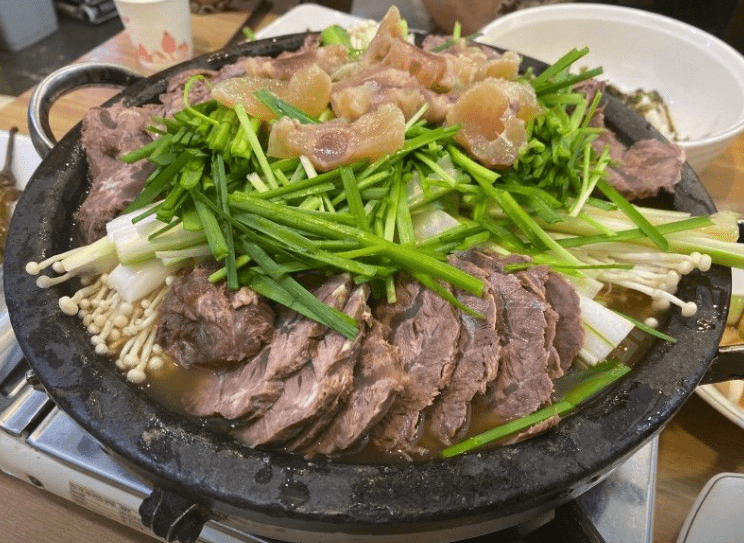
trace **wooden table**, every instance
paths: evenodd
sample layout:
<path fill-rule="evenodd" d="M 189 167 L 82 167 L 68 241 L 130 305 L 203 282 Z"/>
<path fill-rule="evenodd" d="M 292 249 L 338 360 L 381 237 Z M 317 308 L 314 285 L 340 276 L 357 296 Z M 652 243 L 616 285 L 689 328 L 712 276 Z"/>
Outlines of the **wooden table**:
<path fill-rule="evenodd" d="M 744 431 L 727 420 L 697 396 L 693 396 L 661 433 L 660 440 L 655 509 L 654 543 L 671 543 L 675 541 L 686 516 L 697 494 L 711 477 L 721 472 L 744 472 Z M 87 543 L 143 543 L 152 539 L 67 502 L 29 484 L 0 474 L 0 540 L 9 543 L 55 543 L 66 542 Z M 744 136 L 742 136 L 700 177 L 720 208 L 744 212 Z M 193 17 L 196 54 L 219 49 L 240 27 L 247 13 L 237 11 Z M 96 89 L 86 89 L 66 96 L 53 107 L 51 117 L 52 128 L 58 138 L 78 122 L 88 108 L 101 103 L 117 91 Z M 106 60 L 137 67 L 136 59 L 125 35 L 121 33 L 84 56 L 81 60 Z M 0 111 L 0 130 L 16 124 L 26 134 L 26 107 L 30 94 L 29 90 Z M 274 9 L 262 20 L 263 25 L 295 3 L 288 0 L 284 2 L 274 2 Z"/>

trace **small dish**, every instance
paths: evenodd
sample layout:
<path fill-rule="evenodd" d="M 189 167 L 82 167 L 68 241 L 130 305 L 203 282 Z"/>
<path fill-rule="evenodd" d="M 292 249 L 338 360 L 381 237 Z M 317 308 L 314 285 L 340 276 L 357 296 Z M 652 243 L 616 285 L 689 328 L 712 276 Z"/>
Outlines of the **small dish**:
<path fill-rule="evenodd" d="M 733 543 L 741 541 L 741 535 L 744 531 L 744 518 L 741 514 L 741 509 L 740 505 L 744 499 L 744 475 L 737 473 L 720 473 L 709 480 L 703 488 L 694 503 L 681 530 L 677 543 L 692 543 L 729 542 Z"/>
<path fill-rule="evenodd" d="M 14 144 L 14 153 L 12 167 L 12 171 L 16 178 L 20 188 L 24 188 L 27 182 L 39 164 L 41 159 L 35 150 L 28 136 L 16 132 Z M 9 134 L 7 130 L 0 130 L 0 161 L 4 161 L 6 148 L 8 144 Z M 4 162 L 1 166 L 0 167 L 4 166 Z"/>
<path fill-rule="evenodd" d="M 696 392 L 703 400 L 728 419 L 735 424 L 744 429 L 744 409 L 737 403 L 731 401 L 718 386 L 726 384 L 724 383 L 719 384 L 708 384 L 697 387 Z"/>
<path fill-rule="evenodd" d="M 479 41 L 515 51 L 551 63 L 573 48 L 589 47 L 590 53 L 582 59 L 582 66 L 590 68 L 601 66 L 604 72 L 600 79 L 606 79 L 625 93 L 638 89 L 658 91 L 670 111 L 679 137 L 677 143 L 685 150 L 688 162 L 699 174 L 744 131 L 744 57 L 733 48 L 714 36 L 688 24 L 644 10 L 600 4 L 580 3 L 561 3 L 522 9 L 497 19 L 484 27 Z"/>
<path fill-rule="evenodd" d="M 37 167 L 41 160 L 32 143 L 28 136 L 16 133 L 14 141 L 14 151 L 12 161 L 12 172 L 16 179 L 19 188 L 23 189 Z M 5 330 L 10 328 L 7 317 L 2 279 L 2 269 L 0 266 L 0 344 L 4 344 Z M 7 146 L 9 141 L 9 132 L 1 129 L 0 134 L 0 161 L 3 161 L 0 167 L 4 167 Z"/>

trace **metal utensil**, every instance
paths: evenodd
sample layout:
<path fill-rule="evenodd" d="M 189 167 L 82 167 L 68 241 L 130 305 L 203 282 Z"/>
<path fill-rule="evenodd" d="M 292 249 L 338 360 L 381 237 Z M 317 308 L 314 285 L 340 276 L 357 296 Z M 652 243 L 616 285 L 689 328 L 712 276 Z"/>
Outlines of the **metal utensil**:
<path fill-rule="evenodd" d="M 0 262 L 4 254 L 5 240 L 8 228 L 13 202 L 18 199 L 20 192 L 17 186 L 16 179 L 12 171 L 12 165 L 14 153 L 14 141 L 18 128 L 14 126 L 9 130 L 7 143 L 5 163 L 2 170 L 0 170 Z M 2 279 L 2 273 L 0 270 L 0 286 Z"/>
<path fill-rule="evenodd" d="M 252 29 L 273 7 L 273 2 L 269 0 L 259 0 L 258 4 L 257 4 L 240 27 L 226 43 L 224 47 L 229 47 L 247 40 L 243 32 L 244 28 Z"/>
<path fill-rule="evenodd" d="M 12 171 L 12 164 L 14 153 L 14 141 L 18 128 L 14 126 L 9 129 L 8 141 L 6 151 L 6 155 L 4 167 L 0 172 L 0 189 L 5 189 L 12 188 L 17 190 L 15 177 Z M 15 200 L 17 198 L 10 198 L 11 200 Z"/>

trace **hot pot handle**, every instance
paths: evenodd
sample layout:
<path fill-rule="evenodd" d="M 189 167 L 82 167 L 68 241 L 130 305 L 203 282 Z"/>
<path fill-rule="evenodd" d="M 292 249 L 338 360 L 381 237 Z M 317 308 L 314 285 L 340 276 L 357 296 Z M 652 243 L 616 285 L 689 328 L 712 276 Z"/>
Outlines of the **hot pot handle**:
<path fill-rule="evenodd" d="M 49 120 L 49 115 L 52 105 L 62 96 L 74 90 L 92 86 L 100 86 L 127 87 L 142 79 L 142 75 L 124 66 L 112 63 L 92 62 L 82 62 L 63 67 L 53 72 L 37 85 L 31 95 L 27 114 L 28 126 L 31 139 L 36 150 L 43 158 L 57 142 L 52 132 Z"/>
<path fill-rule="evenodd" d="M 717 383 L 729 380 L 740 379 L 744 379 L 744 345 L 734 345 L 732 346 L 720 347 L 717 354 L 707 372 L 703 377 L 700 384 L 708 384 Z"/>
<path fill-rule="evenodd" d="M 206 521 L 210 518 L 211 514 L 209 510 L 195 501 L 160 487 L 156 486 L 152 492 L 141 504 L 139 510 L 142 522 L 157 536 L 170 543 L 174 542 L 181 543 L 196 543 Z"/>

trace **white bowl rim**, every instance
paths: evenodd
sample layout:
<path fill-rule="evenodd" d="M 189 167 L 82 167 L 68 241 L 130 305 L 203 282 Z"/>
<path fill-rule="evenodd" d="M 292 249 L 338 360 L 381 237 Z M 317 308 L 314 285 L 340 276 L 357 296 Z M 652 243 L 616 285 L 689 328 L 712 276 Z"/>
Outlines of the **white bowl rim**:
<path fill-rule="evenodd" d="M 582 3 L 562 3 L 527 7 L 500 17 L 481 28 L 484 37 L 495 29 L 506 28 L 511 29 L 524 19 L 531 22 L 546 19 L 565 18 L 567 14 L 575 16 L 579 14 L 593 18 L 600 18 L 649 28 L 655 31 L 662 30 L 671 34 L 677 39 L 689 42 L 701 49 L 710 50 L 713 56 L 726 66 L 744 94 L 744 56 L 731 46 L 715 36 L 692 25 L 668 16 L 632 7 L 580 2 Z M 738 121 L 728 128 L 695 140 L 684 142 L 687 148 L 698 147 L 721 142 L 734 137 L 744 129 L 744 113 Z M 665 26 L 659 29 L 660 24 Z"/>

